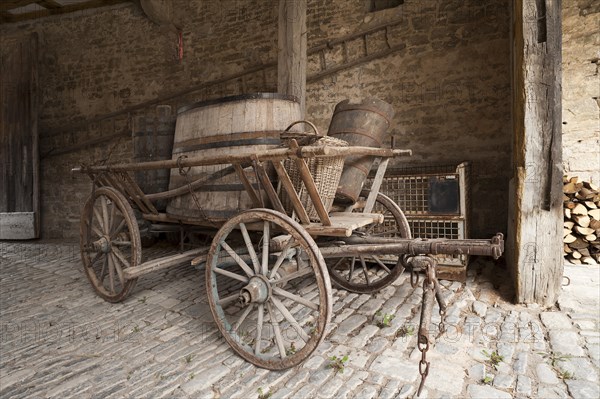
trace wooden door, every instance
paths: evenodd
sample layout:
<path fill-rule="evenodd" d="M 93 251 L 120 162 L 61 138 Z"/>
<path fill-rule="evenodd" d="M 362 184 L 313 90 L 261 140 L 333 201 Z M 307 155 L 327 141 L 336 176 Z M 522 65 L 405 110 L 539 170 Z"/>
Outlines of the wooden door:
<path fill-rule="evenodd" d="M 0 82 L 0 239 L 33 239 L 39 237 L 39 198 L 37 98 L 37 38 L 34 34 L 18 38 L 2 38 L 0 48 L 1 67 Z"/>

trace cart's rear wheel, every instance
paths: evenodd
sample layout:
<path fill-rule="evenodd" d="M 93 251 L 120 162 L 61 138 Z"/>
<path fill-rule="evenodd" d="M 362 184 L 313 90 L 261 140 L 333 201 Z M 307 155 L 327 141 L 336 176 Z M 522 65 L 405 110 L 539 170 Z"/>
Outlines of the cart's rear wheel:
<path fill-rule="evenodd" d="M 82 214 L 80 228 L 80 249 L 85 272 L 92 286 L 98 295 L 109 302 L 119 302 L 126 298 L 138 279 L 126 279 L 122 272 L 128 268 L 137 266 L 141 261 L 141 246 L 139 230 L 133 210 L 122 194 L 110 187 L 102 187 L 96 189 L 86 202 Z"/>
<path fill-rule="evenodd" d="M 367 256 L 348 257 L 328 259 L 327 263 L 331 279 L 334 284 L 351 292 L 364 293 L 370 293 L 378 291 L 395 281 L 404 269 L 398 265 L 403 263 L 397 255 L 387 255 L 379 256 L 375 254 Z M 403 212 L 394 201 L 382 193 L 378 193 L 372 213 L 383 213 L 385 223 L 370 225 L 360 231 L 363 235 L 386 238 L 411 238 L 410 226 Z M 369 190 L 363 190 L 359 199 L 359 203 L 364 203 L 369 194 Z M 358 208 L 354 210 L 362 213 L 362 208 Z"/>
<path fill-rule="evenodd" d="M 213 240 L 206 263 L 206 285 L 208 300 L 215 322 L 226 340 L 239 355 L 257 366 L 273 370 L 281 370 L 297 365 L 310 356 L 322 340 L 331 315 L 331 286 L 324 260 L 314 241 L 300 225 L 284 214 L 268 209 L 257 209 L 243 212 L 227 221 L 217 233 Z"/>

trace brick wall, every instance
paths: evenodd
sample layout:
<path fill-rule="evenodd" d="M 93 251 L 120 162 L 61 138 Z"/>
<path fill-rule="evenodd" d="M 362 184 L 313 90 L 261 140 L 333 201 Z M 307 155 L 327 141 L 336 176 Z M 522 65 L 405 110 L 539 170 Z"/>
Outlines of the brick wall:
<path fill-rule="evenodd" d="M 566 174 L 600 184 L 600 116 L 600 29 L 598 23 L 600 16 L 600 4 L 589 0 L 563 1 L 562 23 L 563 31 L 562 89 L 563 87 L 562 111 L 563 127 L 563 162 Z"/>
<path fill-rule="evenodd" d="M 372 61 L 310 83 L 307 94 L 307 116 L 325 131 L 335 104 L 343 99 L 376 96 L 393 104 L 396 110 L 392 131 L 399 146 L 413 149 L 415 155 L 409 162 L 416 164 L 473 162 L 473 236 L 486 236 L 506 229 L 510 144 L 509 18 L 507 1 L 476 1 L 408 0 L 401 7 L 368 14 L 365 0 L 309 0 L 308 23 L 308 47 L 388 21 L 401 21 L 388 33 L 391 43 L 404 43 L 406 48 L 385 58 Z M 174 2 L 174 22 L 183 28 L 184 58 L 180 64 L 177 59 L 177 36 L 149 21 L 137 6 L 130 4 L 0 27 L 2 38 L 37 31 L 40 42 L 40 129 L 42 154 L 114 129 L 127 128 L 127 116 L 110 123 L 99 123 L 84 129 L 72 124 L 197 84 L 275 60 L 277 49 L 277 2 L 232 0 L 191 2 L 178 0 Z M 119 140 L 57 156 L 47 156 L 42 161 L 42 228 L 44 237 L 77 238 L 80 208 L 90 189 L 89 179 L 68 174 L 71 167 L 82 162 L 98 162 L 110 157 L 110 161 L 131 159 L 131 139 L 125 136 Z M 270 69 L 244 78 L 217 85 L 192 93 L 177 104 L 244 92 L 275 90 L 275 70 Z M 368 38 L 371 48 L 381 45 L 381 38 Z M 334 50 L 328 62 L 342 62 Z"/>

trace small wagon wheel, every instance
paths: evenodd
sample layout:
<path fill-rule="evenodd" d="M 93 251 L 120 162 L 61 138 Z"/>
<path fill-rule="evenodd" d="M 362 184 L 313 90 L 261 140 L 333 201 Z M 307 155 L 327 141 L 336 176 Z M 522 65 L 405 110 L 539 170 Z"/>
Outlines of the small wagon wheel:
<path fill-rule="evenodd" d="M 126 298 L 138 279 L 126 279 L 123 271 L 128 268 L 137 266 L 141 261 L 141 247 L 139 230 L 135 216 L 131 207 L 123 195 L 111 187 L 96 188 L 88 199 L 83 209 L 80 227 L 80 249 L 85 273 L 97 294 L 108 302 L 119 302 Z"/>
<path fill-rule="evenodd" d="M 331 295 L 331 286 L 324 260 L 314 241 L 302 226 L 284 214 L 268 209 L 256 209 L 242 212 L 226 222 L 217 233 L 213 240 L 206 263 L 206 286 L 209 305 L 217 326 L 234 351 L 248 361 L 260 367 L 272 370 L 281 370 L 297 365 L 310 356 L 322 340 L 332 312 Z"/>
<path fill-rule="evenodd" d="M 331 279 L 335 285 L 339 286 L 349 291 L 360 293 L 370 293 L 378 291 L 396 280 L 404 268 L 399 266 L 403 263 L 399 256 L 393 255 L 379 256 L 374 254 L 369 256 L 349 257 L 334 259 L 328 259 L 328 266 Z M 384 214 L 384 223 L 371 225 L 360 231 L 364 235 L 386 238 L 411 238 L 410 226 L 403 212 L 394 201 L 382 193 L 378 193 L 373 212 Z M 365 189 L 361 193 L 360 202 L 364 203 L 370 191 Z M 359 207 L 356 211 L 363 211 Z"/>

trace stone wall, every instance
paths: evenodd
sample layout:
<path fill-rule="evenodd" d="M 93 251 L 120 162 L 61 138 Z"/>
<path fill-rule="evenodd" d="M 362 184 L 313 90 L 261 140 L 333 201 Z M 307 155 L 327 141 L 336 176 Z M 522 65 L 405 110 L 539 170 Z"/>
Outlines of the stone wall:
<path fill-rule="evenodd" d="M 600 112 L 600 28 L 598 23 L 600 16 L 600 5 L 596 2 L 589 0 L 563 1 L 562 23 L 563 33 L 562 87 L 563 91 L 562 105 L 563 131 L 563 163 L 566 174 L 600 184 Z"/>
<path fill-rule="evenodd" d="M 391 131 L 397 138 L 397 146 L 414 150 L 411 166 L 435 163 L 456 164 L 467 159 L 472 162 L 472 236 L 485 236 L 506 230 L 508 182 L 510 159 L 510 73 L 508 1 L 477 1 L 407 0 L 403 6 L 374 13 L 368 13 L 365 0 L 308 0 L 308 48 L 313 47 L 328 40 L 391 21 L 400 22 L 387 33 L 389 42 L 406 44 L 404 49 L 387 56 L 311 82 L 307 90 L 307 116 L 316 122 L 321 130 L 326 130 L 335 104 L 343 99 L 376 96 L 394 105 L 396 113 Z M 82 163 L 131 159 L 131 140 L 126 135 L 117 140 L 53 157 L 51 151 L 118 129 L 128 129 L 128 116 L 82 128 L 79 122 L 205 82 L 243 71 L 251 67 L 275 61 L 277 50 L 277 2 L 232 0 L 191 2 L 178 0 L 174 3 L 174 23 L 183 29 L 184 55 L 180 63 L 177 58 L 177 35 L 148 20 L 136 5 L 129 4 L 21 23 L 0 26 L 1 37 L 37 32 L 40 43 L 40 134 L 42 158 L 42 229 L 45 237 L 77 238 L 80 208 L 90 189 L 89 179 L 69 174 L 70 167 Z M 275 69 L 268 68 L 240 79 L 235 79 L 195 91 L 171 103 L 173 107 L 194 101 L 245 92 L 276 90 Z M 332 50 L 328 63 L 341 63 L 340 54 Z M 369 37 L 367 46 L 380 46 L 381 38 Z"/>

